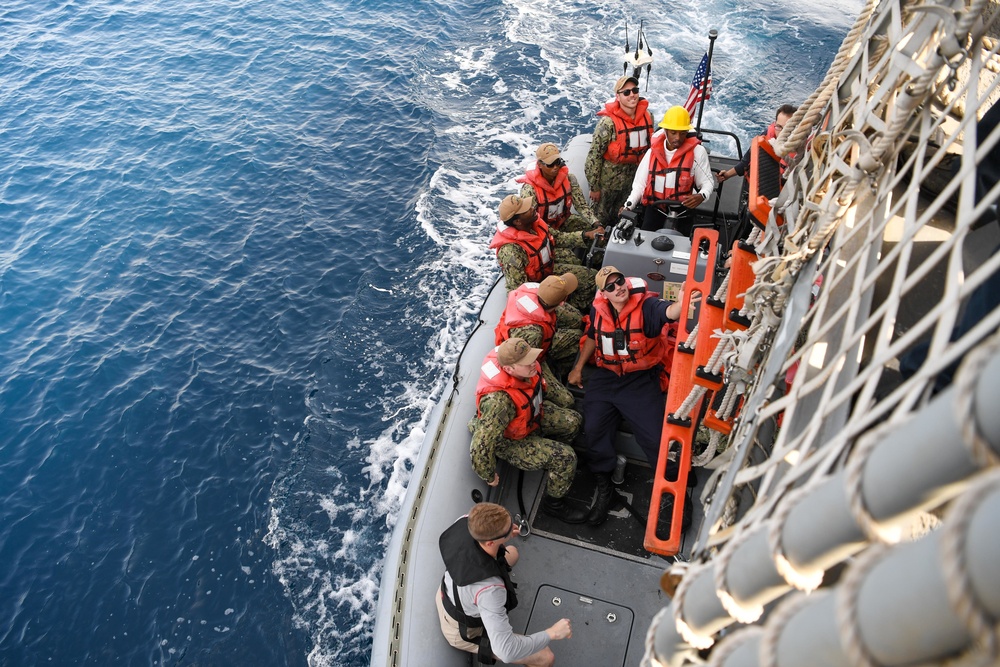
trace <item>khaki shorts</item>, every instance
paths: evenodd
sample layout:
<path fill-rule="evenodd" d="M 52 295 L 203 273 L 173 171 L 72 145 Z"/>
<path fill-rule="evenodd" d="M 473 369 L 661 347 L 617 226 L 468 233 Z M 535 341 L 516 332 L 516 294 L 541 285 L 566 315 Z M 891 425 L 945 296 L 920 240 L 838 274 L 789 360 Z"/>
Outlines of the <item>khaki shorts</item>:
<path fill-rule="evenodd" d="M 478 653 L 479 649 L 478 645 L 472 643 L 462 639 L 459 628 L 459 623 L 448 614 L 444 607 L 442 600 L 443 593 L 439 588 L 436 593 L 435 600 L 438 612 L 441 630 L 444 636 L 451 646 L 464 651 L 472 653 Z M 469 628 L 467 635 L 477 637 L 482 633 L 482 628 Z"/>

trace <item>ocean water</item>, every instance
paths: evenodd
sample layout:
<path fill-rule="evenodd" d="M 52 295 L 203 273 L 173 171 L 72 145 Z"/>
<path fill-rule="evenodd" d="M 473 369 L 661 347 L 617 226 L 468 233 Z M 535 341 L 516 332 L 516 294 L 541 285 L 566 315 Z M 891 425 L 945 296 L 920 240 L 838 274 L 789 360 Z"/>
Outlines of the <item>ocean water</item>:
<path fill-rule="evenodd" d="M 657 61 L 646 94 L 656 115 L 683 99 L 711 28 L 716 28 L 714 97 L 705 107 L 704 125 L 734 131 L 745 140 L 758 133 L 781 103 L 803 101 L 820 82 L 861 2 L 725 0 L 637 5 L 620 0 L 353 2 L 341 0 L 7 0 L 0 12 L 0 354 L 0 665 L 367 665 L 382 558 L 432 408 L 497 269 L 487 244 L 498 200 L 511 191 L 537 145 L 588 132 L 620 69 L 626 26 L 643 21 Z"/>

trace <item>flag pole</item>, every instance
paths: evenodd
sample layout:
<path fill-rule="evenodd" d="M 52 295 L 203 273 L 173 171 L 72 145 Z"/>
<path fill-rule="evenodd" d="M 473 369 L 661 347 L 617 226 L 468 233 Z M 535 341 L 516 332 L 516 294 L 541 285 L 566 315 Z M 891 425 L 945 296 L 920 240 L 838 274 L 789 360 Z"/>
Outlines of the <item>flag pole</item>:
<path fill-rule="evenodd" d="M 710 45 L 708 51 L 706 72 L 701 83 L 702 87 L 700 97 L 697 121 L 696 126 L 696 135 L 700 137 L 703 111 L 705 100 L 705 95 L 711 74 L 711 68 L 713 56 L 714 44 L 719 32 L 715 29 L 711 29 L 709 32 Z"/>

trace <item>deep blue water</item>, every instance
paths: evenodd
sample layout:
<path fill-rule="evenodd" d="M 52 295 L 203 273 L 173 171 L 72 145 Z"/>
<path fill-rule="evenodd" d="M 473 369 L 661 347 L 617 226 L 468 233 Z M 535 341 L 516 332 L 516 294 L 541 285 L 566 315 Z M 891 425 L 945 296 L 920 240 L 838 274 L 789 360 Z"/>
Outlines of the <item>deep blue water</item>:
<path fill-rule="evenodd" d="M 697 6 L 653 1 L 641 16 L 624 0 L 529 2 L 282 0 L 8 0 L 0 11 L 0 501 L 0 665 L 367 665 L 382 554 L 434 401 L 497 269 L 487 248 L 495 207 L 538 144 L 587 132 L 619 69 L 625 22 L 643 18 L 658 59 L 647 95 L 656 114 L 682 100 L 711 28 L 716 28 L 715 97 L 705 109 L 706 123 L 752 137 L 781 103 L 803 101 L 823 75 L 861 3 L 709 0 Z"/>

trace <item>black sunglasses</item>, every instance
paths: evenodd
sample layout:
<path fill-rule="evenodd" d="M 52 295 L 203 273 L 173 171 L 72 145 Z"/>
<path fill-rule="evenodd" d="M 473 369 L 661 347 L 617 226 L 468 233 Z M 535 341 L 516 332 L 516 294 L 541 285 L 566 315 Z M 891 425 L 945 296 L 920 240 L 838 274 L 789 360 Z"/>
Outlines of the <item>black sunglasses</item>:
<path fill-rule="evenodd" d="M 632 88 L 620 90 L 619 94 L 627 97 L 634 94 L 637 95 L 639 94 L 639 90 L 636 86 Z"/>
<path fill-rule="evenodd" d="M 565 161 L 561 158 L 557 158 L 557 159 L 550 163 L 546 163 L 542 162 L 543 165 L 549 168 L 554 168 L 558 167 L 560 168 L 565 165 Z"/>
<path fill-rule="evenodd" d="M 603 290 L 607 292 L 613 292 L 620 286 L 624 285 L 626 280 L 624 276 L 619 275 L 617 279 L 605 283 Z"/>

